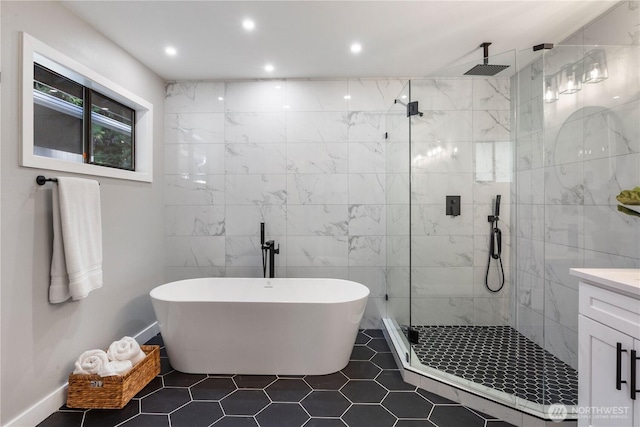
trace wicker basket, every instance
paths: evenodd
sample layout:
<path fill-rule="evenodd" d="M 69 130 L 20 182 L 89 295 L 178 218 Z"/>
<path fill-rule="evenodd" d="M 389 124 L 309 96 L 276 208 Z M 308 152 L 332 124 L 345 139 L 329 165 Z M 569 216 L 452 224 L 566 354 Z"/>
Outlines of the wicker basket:
<path fill-rule="evenodd" d="M 71 408 L 102 409 L 121 409 L 156 376 L 160 373 L 160 353 L 159 346 L 148 346 L 142 345 L 141 349 L 147 356 L 124 375 L 104 377 L 96 375 L 86 375 L 70 374 L 69 379 L 67 406 Z"/>

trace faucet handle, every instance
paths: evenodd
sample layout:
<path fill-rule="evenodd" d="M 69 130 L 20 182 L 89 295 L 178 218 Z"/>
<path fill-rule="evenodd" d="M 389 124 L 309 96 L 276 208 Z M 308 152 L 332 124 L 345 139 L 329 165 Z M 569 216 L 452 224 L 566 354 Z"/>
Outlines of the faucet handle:
<path fill-rule="evenodd" d="M 278 244 L 278 247 L 274 249 L 274 253 L 277 254 L 281 253 L 280 252 L 280 244 Z"/>

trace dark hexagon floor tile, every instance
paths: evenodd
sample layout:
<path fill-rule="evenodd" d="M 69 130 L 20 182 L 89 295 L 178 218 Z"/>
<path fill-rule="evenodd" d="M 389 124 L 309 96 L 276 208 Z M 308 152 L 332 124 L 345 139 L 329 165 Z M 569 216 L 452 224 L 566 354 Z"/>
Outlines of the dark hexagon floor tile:
<path fill-rule="evenodd" d="M 349 406 L 350 404 L 348 400 L 338 391 L 314 391 L 306 397 L 301 402 L 302 405 L 311 416 L 320 417 L 340 417 Z"/>
<path fill-rule="evenodd" d="M 422 418 L 427 419 L 434 405 L 416 393 L 412 392 L 390 392 L 384 400 L 383 399 L 382 405 L 399 418 Z"/>
<path fill-rule="evenodd" d="M 163 388 L 163 385 L 162 378 L 158 376 L 154 378 L 143 388 L 143 389 L 134 396 L 134 398 L 139 398 L 147 395 L 153 392 L 162 388 Z"/>
<path fill-rule="evenodd" d="M 384 336 L 382 330 L 378 329 L 366 329 L 362 331 L 365 335 L 369 336 L 372 338 L 383 338 Z"/>
<path fill-rule="evenodd" d="M 174 372 L 169 373 L 163 377 L 165 386 L 182 387 L 189 387 L 195 384 L 205 378 L 207 378 L 207 374 L 189 374 L 177 371 L 172 371 Z"/>
<path fill-rule="evenodd" d="M 338 390 L 349 380 L 340 372 L 330 374 L 326 375 L 320 375 L 306 376 L 304 379 L 313 389 L 318 390 Z"/>
<path fill-rule="evenodd" d="M 208 378 L 203 381 L 195 385 L 190 388 L 192 396 L 194 400 L 220 400 L 237 389 L 236 385 L 231 378 Z"/>
<path fill-rule="evenodd" d="M 188 389 L 182 388 L 164 388 L 141 399 L 141 413 L 169 413 L 183 405 L 191 400 Z"/>
<path fill-rule="evenodd" d="M 372 380 L 351 380 L 340 390 L 352 403 L 380 403 L 387 393 L 387 390 L 374 381 Z"/>
<path fill-rule="evenodd" d="M 374 357 L 375 352 L 366 346 L 356 345 L 353 349 L 349 360 L 359 360 L 363 361 L 370 360 L 373 355 Z"/>
<path fill-rule="evenodd" d="M 167 358 L 160 358 L 160 375 L 164 375 L 169 373 L 173 371 L 174 370 L 170 363 L 169 359 Z"/>
<path fill-rule="evenodd" d="M 303 427 L 346 427 L 346 425 L 341 419 L 337 418 L 311 418 Z"/>
<path fill-rule="evenodd" d="M 377 376 L 375 380 L 386 388 L 391 391 L 412 391 L 416 390 L 416 386 L 410 384 L 405 382 L 402 377 L 399 370 L 384 370 Z"/>
<path fill-rule="evenodd" d="M 167 415 L 141 414 L 124 423 L 119 425 L 119 427 L 169 427 L 169 420 Z"/>
<path fill-rule="evenodd" d="M 398 367 L 392 353 L 377 353 L 371 360 L 374 364 L 383 369 L 398 369 Z"/>
<path fill-rule="evenodd" d="M 131 401 L 123 408 L 118 410 L 108 409 L 93 409 L 87 412 L 83 423 L 83 427 L 112 427 L 121 423 L 131 418 L 140 413 L 140 401 L 136 399 Z"/>
<path fill-rule="evenodd" d="M 361 332 L 359 332 L 356 337 L 355 344 L 365 344 L 372 339 L 370 337 L 366 335 Z"/>
<path fill-rule="evenodd" d="M 381 371 L 381 369 L 372 363 L 368 361 L 350 361 L 346 367 L 341 371 L 344 375 L 350 379 L 372 379 L 376 377 Z"/>
<path fill-rule="evenodd" d="M 217 422 L 212 425 L 218 427 L 258 427 L 257 423 L 253 417 L 226 416 Z"/>
<path fill-rule="evenodd" d="M 484 427 L 485 420 L 465 407 L 463 406 L 448 406 L 436 405 L 428 419 L 439 426 L 444 427 L 464 426 L 467 427 Z"/>
<path fill-rule="evenodd" d="M 240 388 L 256 388 L 263 389 L 278 378 L 276 376 L 264 375 L 237 375 L 233 377 L 233 378 L 239 389 Z"/>
<path fill-rule="evenodd" d="M 487 420 L 486 427 L 515 427 L 515 426 L 511 424 L 504 421 L 496 420 Z"/>
<path fill-rule="evenodd" d="M 459 403 L 452 401 L 441 396 L 425 390 L 419 388 L 418 387 L 417 392 L 431 402 L 435 404 L 449 404 L 458 405 Z"/>
<path fill-rule="evenodd" d="M 253 416 L 269 404 L 270 402 L 263 390 L 237 390 L 220 401 L 225 414 L 232 415 L 240 415 Z"/>
<path fill-rule="evenodd" d="M 385 339 L 373 339 L 367 343 L 367 347 L 368 347 L 375 351 L 380 353 L 385 352 L 391 352 L 391 351 Z"/>
<path fill-rule="evenodd" d="M 353 404 L 341 418 L 346 422 L 349 427 L 392 427 L 396 421 L 396 417 L 379 405 Z"/>
<path fill-rule="evenodd" d="M 272 403 L 255 417 L 261 427 L 300 427 L 310 418 L 298 403 Z"/>
<path fill-rule="evenodd" d="M 83 412 L 73 412 L 55 412 L 39 424 L 38 423 L 38 427 L 81 427 L 84 414 Z"/>
<path fill-rule="evenodd" d="M 219 403 L 215 402 L 198 402 L 192 401 L 176 411 L 170 414 L 171 427 L 208 427 L 223 416 Z"/>
<path fill-rule="evenodd" d="M 299 402 L 308 394 L 312 391 L 308 384 L 303 379 L 286 379 L 280 378 L 265 389 L 265 391 L 272 401 L 277 402 Z"/>
<path fill-rule="evenodd" d="M 427 420 L 398 420 L 394 427 L 437 427 L 436 425 L 431 422 Z"/>
<path fill-rule="evenodd" d="M 145 343 L 144 345 L 159 345 L 160 347 L 164 347 L 164 344 L 162 336 L 159 334 L 158 334 L 152 338 Z"/>

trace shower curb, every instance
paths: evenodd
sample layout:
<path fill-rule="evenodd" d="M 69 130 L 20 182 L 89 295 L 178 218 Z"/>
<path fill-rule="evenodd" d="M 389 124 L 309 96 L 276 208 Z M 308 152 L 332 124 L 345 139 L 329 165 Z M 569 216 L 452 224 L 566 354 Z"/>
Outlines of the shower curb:
<path fill-rule="evenodd" d="M 392 352 L 393 357 L 404 381 L 421 389 L 431 392 L 468 407 L 473 410 L 480 411 L 519 427 L 577 427 L 577 420 L 572 420 L 559 422 L 543 419 L 484 397 L 431 377 L 415 369 L 399 357 L 401 350 L 400 345 L 389 332 L 388 328 L 387 319 L 383 319 L 381 330 Z"/>

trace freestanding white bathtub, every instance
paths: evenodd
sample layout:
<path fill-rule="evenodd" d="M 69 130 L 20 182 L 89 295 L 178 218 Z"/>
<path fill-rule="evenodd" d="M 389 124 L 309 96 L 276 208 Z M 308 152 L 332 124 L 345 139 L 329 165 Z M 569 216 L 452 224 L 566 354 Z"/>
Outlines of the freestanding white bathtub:
<path fill-rule="evenodd" d="M 339 371 L 348 364 L 370 290 L 363 285 L 352 281 L 334 279 L 280 278 L 273 279 L 251 278 L 204 278 L 173 282 L 156 287 L 150 293 L 155 312 L 171 365 L 179 371 L 187 373 L 236 374 L 322 375 Z"/>

